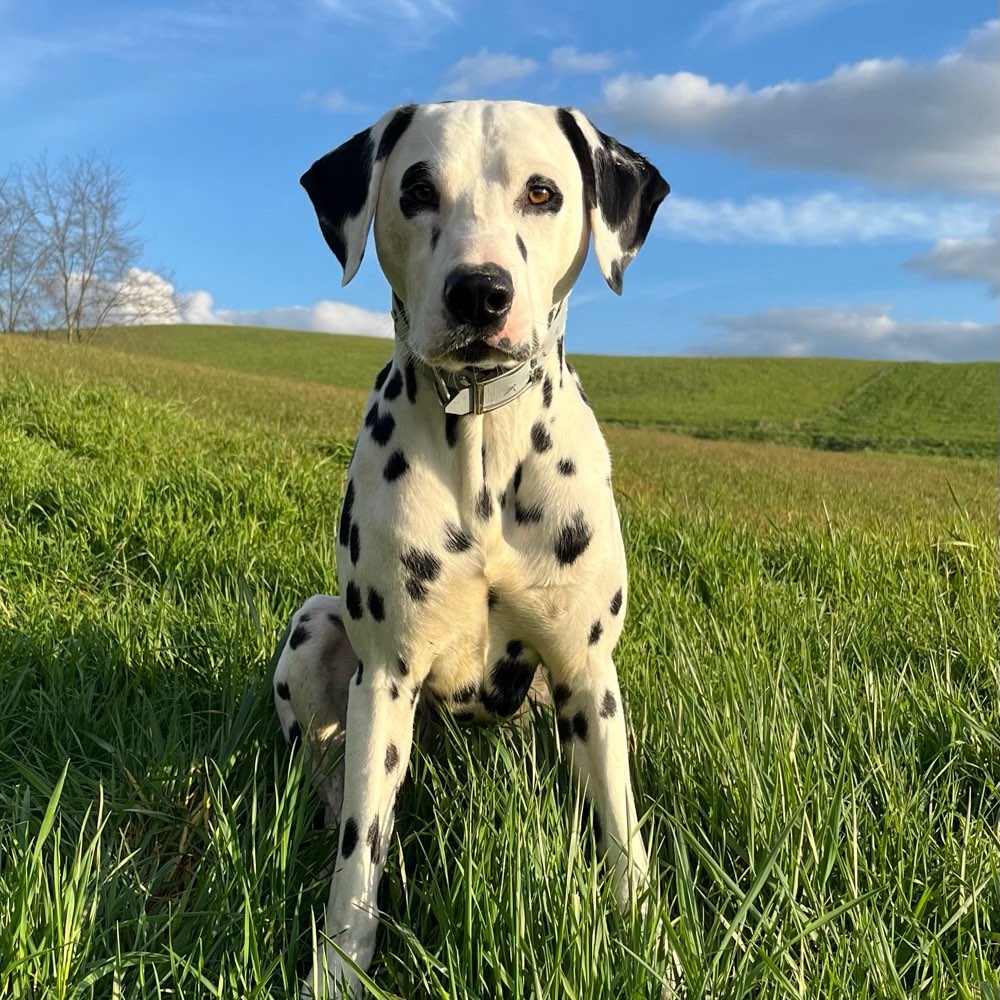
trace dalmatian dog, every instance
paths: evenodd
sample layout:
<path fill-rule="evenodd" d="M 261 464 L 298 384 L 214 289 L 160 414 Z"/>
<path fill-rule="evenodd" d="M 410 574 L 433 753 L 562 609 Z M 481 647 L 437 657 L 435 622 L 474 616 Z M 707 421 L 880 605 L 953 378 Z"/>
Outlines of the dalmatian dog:
<path fill-rule="evenodd" d="M 362 987 L 352 967 L 369 968 L 378 927 L 376 894 L 393 827 L 395 798 L 409 763 L 418 701 L 452 713 L 459 724 L 507 719 L 518 711 L 540 666 L 549 681 L 560 740 L 577 781 L 590 800 L 596 834 L 623 908 L 641 898 L 648 864 L 631 788 L 622 700 L 612 655 L 627 607 L 626 564 L 606 444 L 564 350 L 565 303 L 592 244 L 609 287 L 620 294 L 623 272 L 642 245 L 668 186 L 648 160 L 597 129 L 577 110 L 512 102 L 466 102 L 398 107 L 312 165 L 301 179 L 347 284 L 359 268 L 373 220 L 378 260 L 391 287 L 395 337 L 393 357 L 376 376 L 350 466 L 339 523 L 337 558 L 341 597 L 312 596 L 293 617 L 273 676 L 277 711 L 287 740 L 304 741 L 330 821 L 339 821 L 339 839 L 322 938 L 304 989 L 306 996 L 358 997 Z"/>

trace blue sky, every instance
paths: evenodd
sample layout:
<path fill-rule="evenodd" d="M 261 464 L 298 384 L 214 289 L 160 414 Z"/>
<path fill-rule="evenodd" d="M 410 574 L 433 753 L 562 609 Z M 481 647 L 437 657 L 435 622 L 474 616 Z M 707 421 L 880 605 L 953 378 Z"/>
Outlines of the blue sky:
<path fill-rule="evenodd" d="M 510 98 L 581 107 L 603 129 L 648 155 L 673 186 L 645 247 L 626 275 L 623 299 L 610 293 L 591 260 L 573 294 L 568 340 L 576 352 L 655 354 L 775 354 L 959 360 L 998 357 L 997 296 L 1000 273 L 996 196 L 1000 181 L 1000 76 L 994 3 L 929 0 L 723 0 L 717 3 L 618 2 L 476 3 L 466 0 L 265 0 L 152 3 L 93 0 L 87 3 L 0 0 L 0 165 L 95 152 L 124 167 L 131 181 L 129 207 L 146 241 L 145 268 L 168 275 L 187 298 L 185 319 L 374 332 L 384 328 L 389 293 L 371 253 L 353 283 L 344 289 L 297 178 L 310 163 L 399 103 L 461 97 Z"/>

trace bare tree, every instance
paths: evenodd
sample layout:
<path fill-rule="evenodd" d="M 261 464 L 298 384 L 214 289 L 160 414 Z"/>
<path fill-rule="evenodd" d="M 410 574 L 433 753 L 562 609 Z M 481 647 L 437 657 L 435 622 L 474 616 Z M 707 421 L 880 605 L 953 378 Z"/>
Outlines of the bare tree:
<path fill-rule="evenodd" d="M 12 169 L 5 177 L 0 177 L 0 332 L 10 333 L 35 327 L 37 323 L 38 299 L 40 284 L 48 263 L 48 249 L 43 241 L 20 172 Z"/>
<path fill-rule="evenodd" d="M 37 162 L 28 176 L 25 188 L 39 242 L 45 251 L 37 276 L 35 324 L 45 329 L 61 329 L 69 341 L 90 342 L 101 328 L 112 323 L 135 323 L 165 321 L 175 317 L 177 307 L 170 284 L 156 275 L 138 268 L 144 245 L 135 223 L 126 220 L 127 183 L 123 171 L 93 154 L 52 169 L 45 160 Z"/>

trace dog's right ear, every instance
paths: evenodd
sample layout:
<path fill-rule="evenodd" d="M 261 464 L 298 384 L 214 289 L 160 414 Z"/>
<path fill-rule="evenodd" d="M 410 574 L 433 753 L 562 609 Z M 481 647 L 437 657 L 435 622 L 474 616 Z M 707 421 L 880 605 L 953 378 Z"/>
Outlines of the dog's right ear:
<path fill-rule="evenodd" d="M 412 119 L 416 105 L 405 105 L 388 112 L 374 124 L 315 162 L 300 179 L 311 200 L 327 243 L 344 269 L 342 285 L 346 285 L 355 275 L 363 258 L 368 235 L 375 212 L 380 184 L 387 158 Z"/>

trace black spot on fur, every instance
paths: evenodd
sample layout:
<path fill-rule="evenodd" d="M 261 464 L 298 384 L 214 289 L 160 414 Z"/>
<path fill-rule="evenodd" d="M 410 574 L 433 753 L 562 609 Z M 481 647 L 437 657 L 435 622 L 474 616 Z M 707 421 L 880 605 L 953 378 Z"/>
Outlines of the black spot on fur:
<path fill-rule="evenodd" d="M 436 556 L 427 551 L 413 548 L 404 553 L 400 558 L 403 565 L 412 575 L 421 580 L 428 581 L 436 580 L 441 570 L 441 562 Z"/>
<path fill-rule="evenodd" d="M 499 493 L 498 498 L 498 502 L 501 509 L 504 510 L 506 509 L 507 501 L 508 497 L 506 488 Z"/>
<path fill-rule="evenodd" d="M 402 450 L 397 450 L 391 454 L 383 470 L 384 477 L 387 481 L 392 482 L 398 479 L 408 471 L 409 465 Z"/>
<path fill-rule="evenodd" d="M 341 510 L 339 530 L 339 539 L 341 546 L 345 547 L 348 545 L 351 522 L 351 516 L 355 495 L 355 491 L 353 481 L 349 479 Z"/>
<path fill-rule="evenodd" d="M 452 699 L 457 703 L 463 704 L 472 701 L 476 694 L 479 686 L 473 681 L 453 692 Z"/>
<path fill-rule="evenodd" d="M 557 465 L 557 470 L 561 476 L 571 476 L 575 474 L 576 470 L 574 462 L 569 459 L 561 459 Z"/>
<path fill-rule="evenodd" d="M 349 615 L 354 620 L 359 620 L 363 614 L 362 600 L 360 590 L 352 580 L 348 585 L 346 591 L 346 603 Z"/>
<path fill-rule="evenodd" d="M 553 396 L 553 385 L 550 376 L 546 375 L 543 381 L 543 403 L 546 408 L 551 407 Z"/>
<path fill-rule="evenodd" d="M 449 447 L 454 447 L 457 442 L 458 418 L 458 414 L 445 413 L 445 427 L 446 439 Z"/>
<path fill-rule="evenodd" d="M 491 517 L 493 510 L 492 498 L 486 485 L 484 484 L 477 498 L 476 505 L 476 511 L 479 518 L 483 520 L 487 520 Z"/>
<path fill-rule="evenodd" d="M 483 476 L 484 480 L 486 478 L 487 460 L 487 452 L 485 442 L 481 446 L 481 461 Z"/>
<path fill-rule="evenodd" d="M 379 412 L 378 402 L 377 401 L 372 404 L 365 417 L 364 423 L 367 428 L 372 428 L 377 420 L 378 420 Z"/>
<path fill-rule="evenodd" d="M 498 592 L 492 588 L 489 587 L 487 596 L 488 602 L 488 609 L 493 610 L 499 602 L 500 596 Z"/>
<path fill-rule="evenodd" d="M 393 373 L 392 377 L 388 382 L 385 388 L 383 395 L 386 400 L 394 400 L 399 396 L 403 386 L 403 376 L 401 370 L 397 369 Z"/>
<path fill-rule="evenodd" d="M 384 620 L 385 615 L 384 600 L 381 594 L 373 588 L 369 588 L 368 593 L 367 605 L 369 611 L 376 622 L 380 622 Z"/>
<path fill-rule="evenodd" d="M 474 721 L 475 713 L 471 711 L 463 711 L 461 712 L 455 713 L 453 717 L 456 723 L 461 724 L 468 724 Z"/>
<path fill-rule="evenodd" d="M 295 720 L 289 728 L 287 739 L 291 749 L 296 752 L 301 744 L 302 735 L 301 730 L 301 725 Z"/>
<path fill-rule="evenodd" d="M 330 623 L 343 632 L 344 628 L 343 621 L 340 615 L 328 612 L 327 617 Z"/>
<path fill-rule="evenodd" d="M 448 551 L 457 554 L 465 551 L 469 549 L 472 543 L 470 536 L 460 527 L 452 523 L 448 522 L 445 526 L 445 546 Z"/>
<path fill-rule="evenodd" d="M 353 566 L 357 564 L 360 554 L 360 539 L 358 526 L 355 522 L 351 527 L 350 536 L 350 558 Z"/>
<path fill-rule="evenodd" d="M 554 702 L 557 707 L 561 707 L 568 702 L 572 695 L 571 689 L 566 684 L 557 684 L 553 691 Z"/>
<path fill-rule="evenodd" d="M 376 160 L 382 160 L 392 151 L 401 136 L 408 127 L 414 115 L 416 108 L 416 104 L 408 104 L 400 107 L 383 132 L 376 155 Z"/>
<path fill-rule="evenodd" d="M 312 617 L 311 613 L 301 613 L 298 620 L 300 624 L 305 624 L 311 621 Z"/>
<path fill-rule="evenodd" d="M 355 679 L 356 686 L 360 686 L 363 680 L 364 668 L 363 661 L 359 660 L 357 669 Z"/>
<path fill-rule="evenodd" d="M 392 361 L 390 360 L 379 372 L 376 377 L 374 384 L 375 391 L 381 390 L 392 366 Z"/>
<path fill-rule="evenodd" d="M 398 685 L 394 682 L 390 682 L 388 689 L 388 692 L 391 700 L 397 700 L 399 696 L 399 690 Z"/>
<path fill-rule="evenodd" d="M 417 601 L 422 601 L 426 600 L 428 591 L 425 583 L 413 577 L 409 577 L 405 583 L 405 588 L 412 598 Z"/>
<path fill-rule="evenodd" d="M 310 631 L 301 624 L 299 624 L 292 633 L 289 642 L 289 648 L 294 650 L 299 646 L 310 639 L 311 635 Z"/>
<path fill-rule="evenodd" d="M 401 675 L 405 676 L 409 673 L 409 668 L 405 658 L 399 657 L 397 662 L 397 666 Z"/>
<path fill-rule="evenodd" d="M 572 723 L 570 719 L 559 715 L 557 718 L 557 730 L 559 737 L 561 743 L 565 745 L 571 741 L 573 733 Z"/>
<path fill-rule="evenodd" d="M 617 709 L 617 702 L 615 696 L 610 690 L 606 690 L 599 711 L 600 717 L 606 719 L 612 718 L 615 714 Z"/>
<path fill-rule="evenodd" d="M 515 494 L 518 492 L 522 481 L 523 467 L 523 462 L 518 462 L 515 469 L 513 477 L 513 487 Z"/>
<path fill-rule="evenodd" d="M 603 625 L 599 619 L 592 624 L 588 638 L 588 645 L 595 645 L 600 639 L 603 633 Z"/>
<path fill-rule="evenodd" d="M 561 565 L 571 565 L 587 549 L 592 537 L 592 532 L 581 511 L 577 511 L 571 520 L 562 527 L 557 537 L 555 547 L 555 554 L 558 561 Z"/>
<path fill-rule="evenodd" d="M 430 244 L 432 250 L 435 250 L 441 234 L 441 230 L 437 225 L 432 228 Z"/>
<path fill-rule="evenodd" d="M 417 384 L 414 364 L 412 360 L 408 360 L 405 367 L 405 379 L 407 398 L 411 404 L 415 403 L 417 391 Z"/>
<path fill-rule="evenodd" d="M 275 689 L 278 696 L 284 700 L 290 700 L 290 691 L 287 683 L 281 682 L 277 684 Z"/>
<path fill-rule="evenodd" d="M 353 817 L 349 817 L 345 823 L 342 836 L 341 853 L 344 858 L 350 857 L 356 847 L 358 840 L 358 834 L 357 823 Z"/>
<path fill-rule="evenodd" d="M 609 607 L 610 613 L 613 615 L 618 615 L 621 609 L 623 601 L 623 594 L 622 589 L 619 589 L 612 598 Z"/>
<path fill-rule="evenodd" d="M 391 413 L 385 413 L 378 416 L 371 428 L 372 437 L 379 446 L 385 446 L 390 439 L 395 428 L 395 421 Z"/>
<path fill-rule="evenodd" d="M 366 838 L 366 842 L 370 850 L 372 862 L 378 864 L 380 857 L 379 832 L 379 819 L 377 815 L 373 820 L 369 828 Z"/>
<path fill-rule="evenodd" d="M 526 263 L 527 259 L 527 248 L 520 234 L 516 234 L 516 242 L 518 249 L 522 256 L 522 258 Z"/>
<path fill-rule="evenodd" d="M 520 501 L 515 501 L 514 509 L 515 519 L 518 524 L 535 524 L 540 522 L 543 517 L 543 509 L 540 504 L 536 504 L 529 507 L 525 507 L 521 505 Z"/>
<path fill-rule="evenodd" d="M 577 713 L 573 716 L 572 723 L 574 735 L 583 742 L 587 741 L 588 731 L 588 723 L 585 715 L 582 711 Z"/>
<path fill-rule="evenodd" d="M 563 385 L 564 350 L 564 337 L 559 337 L 557 343 L 557 352 L 560 370 L 560 389 Z"/>
<path fill-rule="evenodd" d="M 388 774 L 395 770 L 399 763 L 399 751 L 395 744 L 390 742 L 387 747 L 385 759 L 385 772 Z"/>
<path fill-rule="evenodd" d="M 495 663 L 490 676 L 493 690 L 483 692 L 482 703 L 487 710 L 497 715 L 506 717 L 514 714 L 521 705 L 534 678 L 534 668 L 520 661 L 519 658 L 523 651 L 523 643 L 517 639 L 508 641 L 506 648 L 506 655 Z"/>
<path fill-rule="evenodd" d="M 550 435 L 541 422 L 537 422 L 532 426 L 531 433 L 531 439 L 534 450 L 539 453 L 543 453 L 549 450 L 552 446 L 552 441 Z"/>

